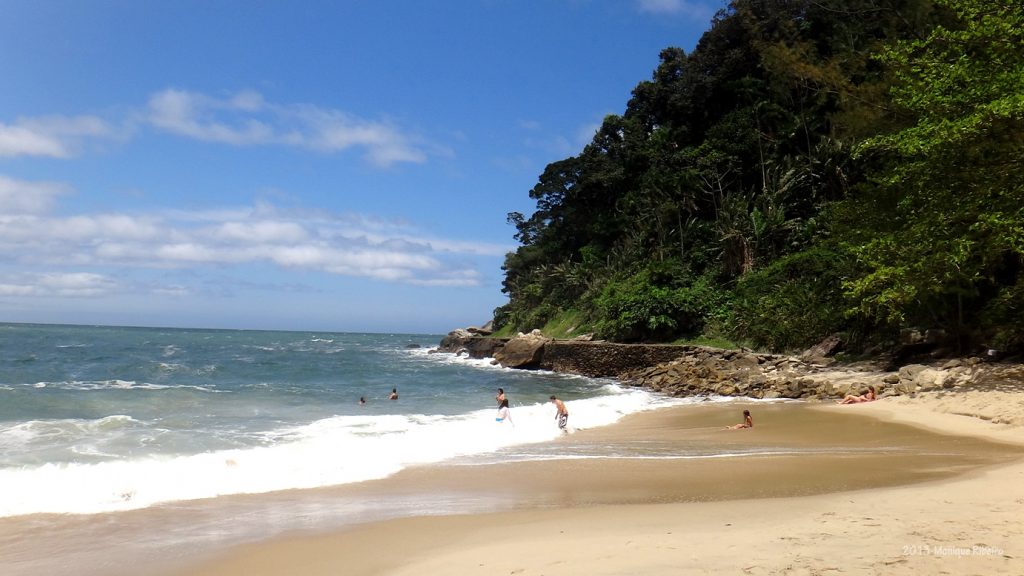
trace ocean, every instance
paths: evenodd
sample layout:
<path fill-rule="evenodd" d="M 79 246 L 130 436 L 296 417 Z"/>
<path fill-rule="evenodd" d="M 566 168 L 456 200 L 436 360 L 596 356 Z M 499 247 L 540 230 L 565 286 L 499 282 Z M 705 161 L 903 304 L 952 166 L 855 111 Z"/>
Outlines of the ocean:
<path fill-rule="evenodd" d="M 628 414 L 684 402 L 602 380 L 547 372 L 504 369 L 488 361 L 432 352 L 442 335 L 219 330 L 91 326 L 0 324 L 0 487 L 0 518 L 42 513 L 97 514 L 234 495 L 343 485 L 386 477 L 413 465 L 446 462 L 467 464 L 602 455 L 553 453 L 552 444 L 560 436 L 548 398 L 552 393 L 567 402 L 571 428 L 591 428 L 612 424 Z M 511 401 L 511 421 L 497 422 L 495 395 L 500 386 Z M 387 399 L 393 388 L 399 399 Z"/>

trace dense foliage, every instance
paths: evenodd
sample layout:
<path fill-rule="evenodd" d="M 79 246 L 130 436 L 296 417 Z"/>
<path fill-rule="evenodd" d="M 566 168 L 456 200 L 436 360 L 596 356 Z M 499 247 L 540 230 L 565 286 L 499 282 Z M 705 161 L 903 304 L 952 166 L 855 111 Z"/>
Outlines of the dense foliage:
<path fill-rule="evenodd" d="M 961 340 L 1013 348 L 1024 345 L 1024 276 L 1020 276 L 1024 246 L 1024 10 L 1017 0 L 736 0 L 716 17 L 692 53 L 665 48 L 651 80 L 638 83 L 622 115 L 610 115 L 579 155 L 549 164 L 530 193 L 537 207 L 533 215 L 509 214 L 521 247 L 506 257 L 504 288 L 511 300 L 495 312 L 496 325 L 527 331 L 568 314 L 584 329 L 622 341 L 662 341 L 704 335 L 775 349 L 801 348 L 837 331 L 861 342 L 885 341 L 903 327 L 940 328 Z"/>

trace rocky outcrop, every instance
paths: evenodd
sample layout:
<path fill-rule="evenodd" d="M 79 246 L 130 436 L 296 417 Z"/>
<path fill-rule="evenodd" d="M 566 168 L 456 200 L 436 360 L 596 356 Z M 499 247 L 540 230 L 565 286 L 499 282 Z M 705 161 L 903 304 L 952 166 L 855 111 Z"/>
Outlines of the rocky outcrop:
<path fill-rule="evenodd" d="M 835 392 L 809 376 L 817 370 L 815 366 L 794 358 L 775 355 L 697 347 L 692 352 L 667 363 L 643 369 L 628 375 L 625 380 L 631 384 L 676 396 L 708 395 L 743 396 L 758 398 L 798 398 L 825 397 Z"/>
<path fill-rule="evenodd" d="M 816 345 L 803 352 L 800 356 L 801 360 L 819 364 L 830 364 L 835 354 L 843 349 L 844 344 L 839 334 L 834 334 L 827 337 Z"/>
<path fill-rule="evenodd" d="M 457 353 L 466 347 L 467 343 L 476 336 L 467 329 L 459 328 L 448 333 L 441 341 L 436 351 L 441 352 Z"/>
<path fill-rule="evenodd" d="M 535 330 L 528 334 L 519 334 L 515 337 L 510 339 L 501 347 L 494 351 L 494 359 L 504 367 L 529 369 L 539 367 L 545 351 L 545 346 L 551 340 L 543 336 L 539 330 Z"/>
<path fill-rule="evenodd" d="M 939 366 L 929 366 L 918 364 L 905 365 L 898 370 L 898 380 L 895 384 L 900 393 L 907 394 L 936 390 L 956 388 L 971 383 L 974 379 L 975 367 L 981 362 L 976 359 L 953 359 Z"/>
<path fill-rule="evenodd" d="M 493 357 L 496 352 L 502 348 L 509 339 L 485 337 L 475 334 L 468 329 L 458 329 L 448 333 L 441 341 L 438 348 L 431 350 L 432 353 L 443 352 L 458 354 L 466 354 L 473 358 L 484 358 Z"/>
<path fill-rule="evenodd" d="M 913 364 L 894 370 L 884 370 L 873 364 L 836 364 L 833 358 L 822 358 L 839 350 L 840 341 L 827 340 L 810 352 L 798 357 L 688 345 L 622 344 L 599 341 L 549 339 L 537 331 L 507 339 L 480 336 L 466 330 L 455 330 L 445 337 L 438 351 L 466 354 L 476 358 L 492 357 L 507 368 L 541 369 L 587 376 L 616 378 L 624 383 L 676 396 L 715 395 L 761 398 L 822 399 L 841 398 L 847 394 L 861 395 L 872 385 L 880 396 L 911 395 L 921 392 L 948 390 L 977 384 L 993 367 L 980 358 L 954 359 L 931 365 Z"/>
<path fill-rule="evenodd" d="M 759 398 L 826 399 L 841 398 L 848 394 L 861 395 L 872 385 L 880 397 L 905 395 L 975 386 L 979 385 L 994 368 L 979 358 L 956 359 L 933 365 L 907 365 L 896 371 L 888 371 L 869 364 L 859 365 L 826 366 L 790 357 L 708 349 L 676 359 L 668 363 L 643 369 L 627 376 L 626 381 L 634 385 L 676 396 L 710 395 L 739 396 Z"/>
<path fill-rule="evenodd" d="M 593 377 L 606 377 L 623 379 L 636 370 L 671 361 L 701 348 L 694 346 L 643 344 L 621 344 L 598 341 L 572 340 L 551 340 L 545 346 L 539 367 L 548 370 L 578 374 Z"/>
<path fill-rule="evenodd" d="M 465 329 L 472 334 L 483 336 L 490 336 L 493 332 L 493 321 L 489 321 L 481 327 L 469 327 Z"/>

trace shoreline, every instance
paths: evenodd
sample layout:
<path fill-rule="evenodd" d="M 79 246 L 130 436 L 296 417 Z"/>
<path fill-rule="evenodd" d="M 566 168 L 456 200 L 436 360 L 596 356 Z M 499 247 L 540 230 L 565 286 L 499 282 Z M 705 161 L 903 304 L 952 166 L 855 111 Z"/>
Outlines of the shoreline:
<path fill-rule="evenodd" d="M 624 573 L 665 574 L 716 572 L 762 574 L 843 570 L 859 573 L 961 573 L 1016 574 L 1024 571 L 1024 528 L 1015 515 L 1024 499 L 1024 428 L 996 424 L 961 415 L 942 414 L 921 402 L 907 406 L 887 400 L 852 406 L 818 405 L 806 407 L 826 419 L 861 421 L 841 430 L 863 444 L 867 418 L 883 427 L 907 425 L 920 432 L 927 427 L 944 431 L 937 442 L 969 452 L 992 446 L 999 458 L 958 468 L 948 455 L 937 458 L 938 467 L 929 474 L 901 476 L 891 465 L 910 457 L 909 453 L 877 462 L 879 477 L 857 488 L 836 490 L 829 482 L 870 466 L 842 466 L 845 458 L 815 460 L 814 464 L 777 455 L 733 461 L 717 460 L 704 467 L 709 487 L 726 492 L 732 478 L 733 493 L 689 500 L 663 495 L 700 465 L 673 468 L 660 463 L 635 473 L 635 463 L 604 462 L 552 472 L 551 466 L 508 465 L 512 471 L 461 470 L 456 480 L 463 489 L 479 488 L 504 477 L 504 490 L 517 485 L 524 494 L 547 491 L 561 495 L 560 500 L 521 505 L 505 511 L 402 518 L 354 526 L 324 534 L 290 534 L 221 551 L 216 557 L 171 573 L 183 576 L 317 574 L 620 574 Z M 619 429 L 595 430 L 598 440 L 665 433 L 665 415 L 643 414 Z M 439 467 L 414 470 L 396 481 L 397 486 L 428 485 L 453 476 Z M 770 489 L 802 477 L 810 480 L 832 473 L 817 491 L 804 482 L 789 492 Z M 742 439 L 745 434 L 782 434 L 762 417 L 753 431 L 721 432 Z M 755 418 L 770 405 L 755 404 Z M 633 487 L 633 499 L 621 494 Z"/>

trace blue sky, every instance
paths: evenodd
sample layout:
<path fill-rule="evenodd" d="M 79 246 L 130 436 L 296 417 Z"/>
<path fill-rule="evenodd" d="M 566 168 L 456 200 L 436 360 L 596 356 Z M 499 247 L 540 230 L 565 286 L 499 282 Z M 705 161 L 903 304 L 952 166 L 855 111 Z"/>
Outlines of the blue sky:
<path fill-rule="evenodd" d="M 485 322 L 506 299 L 500 290 L 504 254 L 516 247 L 506 213 L 534 211 L 528 193 L 547 164 L 579 153 L 606 114 L 623 112 L 633 86 L 652 75 L 661 49 L 675 45 L 690 51 L 722 2 L 698 0 L 445 0 L 432 1 L 0 0 L 0 303 L 0 321 L 237 328 L 436 333 Z"/>

